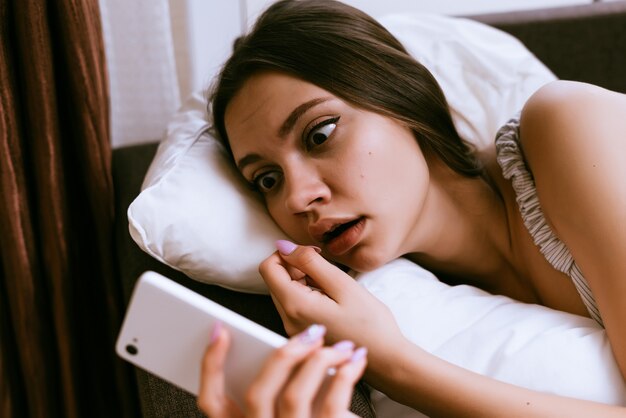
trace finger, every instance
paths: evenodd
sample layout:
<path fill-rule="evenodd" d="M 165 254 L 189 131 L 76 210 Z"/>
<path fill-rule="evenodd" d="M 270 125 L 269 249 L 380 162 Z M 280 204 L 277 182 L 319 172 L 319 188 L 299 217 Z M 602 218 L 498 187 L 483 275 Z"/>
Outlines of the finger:
<path fill-rule="evenodd" d="M 298 282 L 315 290 L 320 290 L 316 282 L 309 276 L 297 268 L 290 264 L 285 262 L 281 259 L 282 263 L 281 264 L 287 271 L 290 276 L 293 280 Z M 321 254 L 321 250 L 317 247 L 311 246 L 317 253 Z"/>
<path fill-rule="evenodd" d="M 324 399 L 320 400 L 319 412 L 321 416 L 339 416 L 350 407 L 355 386 L 363 374 L 367 363 L 367 351 L 363 346 L 354 352 L 348 361 L 336 368 L 336 373 L 331 379 L 324 393 Z"/>
<path fill-rule="evenodd" d="M 207 348 L 204 355 L 201 367 L 201 376 L 199 392 L 197 402 L 199 407 L 204 413 L 213 418 L 232 417 L 238 417 L 242 416 L 241 412 L 232 400 L 228 398 L 225 392 L 224 366 L 230 343 L 230 334 L 219 322 L 214 325 L 211 337 L 211 342 Z"/>
<path fill-rule="evenodd" d="M 306 278 L 306 274 L 301 271 L 293 266 L 290 265 L 286 263 L 283 266 L 287 271 L 291 278 L 296 281 L 301 282 L 301 280 Z"/>
<path fill-rule="evenodd" d="M 286 314 L 286 312 L 279 299 L 272 293 L 270 293 L 271 298 L 283 323 L 284 328 L 288 336 L 292 336 L 298 332 L 302 330 L 302 327 L 293 326 L 295 325 Z"/>
<path fill-rule="evenodd" d="M 280 317 L 284 320 L 286 316 L 285 310 L 280 301 L 274 294 L 270 292 L 270 296 L 278 312 Z"/>
<path fill-rule="evenodd" d="M 326 331 L 325 327 L 321 325 L 312 325 L 303 332 L 291 338 L 288 343 L 274 351 L 262 367 L 258 375 L 248 390 L 246 398 L 247 410 L 254 416 L 273 416 L 276 400 L 283 387 L 294 371 L 304 359 L 323 344 L 323 337 Z"/>
<path fill-rule="evenodd" d="M 278 253 L 274 253 L 260 264 L 259 270 L 263 278 L 269 289 L 270 293 L 278 303 L 283 308 L 283 312 L 293 313 L 297 316 L 296 312 L 306 312 L 309 316 L 316 312 L 324 311 L 323 307 L 329 307 L 323 304 L 332 300 L 324 293 L 315 291 L 309 287 L 293 280 L 286 268 L 287 262 L 283 260 Z"/>
<path fill-rule="evenodd" d="M 303 272 L 283 260 L 280 256 L 275 253 L 269 258 L 274 257 L 277 264 L 284 268 L 287 272 L 291 280 L 309 287 L 311 283 L 315 283 L 312 279 Z"/>
<path fill-rule="evenodd" d="M 359 288 L 351 277 L 340 269 L 323 258 L 314 248 L 305 246 L 299 246 L 289 241 L 279 240 L 276 244 L 282 259 L 292 266 L 296 268 L 312 278 L 319 287 L 334 300 L 339 302 L 344 295 L 354 291 L 355 287 Z"/>
<path fill-rule="evenodd" d="M 328 372 L 331 368 L 333 370 L 351 357 L 354 344 L 348 341 L 343 341 L 336 344 L 332 347 L 326 347 L 315 351 L 300 367 L 285 386 L 282 393 L 278 407 L 281 416 L 293 417 L 309 416 L 313 407 L 313 402 L 325 382 L 330 378 Z"/>

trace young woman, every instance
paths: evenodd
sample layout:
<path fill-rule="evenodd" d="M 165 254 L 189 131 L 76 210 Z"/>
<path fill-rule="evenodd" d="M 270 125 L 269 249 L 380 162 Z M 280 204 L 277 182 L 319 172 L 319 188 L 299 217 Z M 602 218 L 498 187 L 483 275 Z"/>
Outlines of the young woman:
<path fill-rule="evenodd" d="M 299 334 L 271 357 L 249 393 L 247 414 L 256 417 L 347 416 L 352 388 L 367 365 L 365 381 L 398 401 L 433 416 L 625 416 L 626 409 L 529 391 L 469 372 L 430 355 L 404 338 L 389 311 L 338 266 L 364 272 L 404 256 L 436 273 L 442 281 L 474 285 L 490 292 L 592 318 L 604 325 L 619 367 L 626 377 L 626 302 L 626 96 L 577 82 L 555 82 L 540 89 L 498 134 L 493 149 L 478 154 L 457 135 L 443 93 L 429 72 L 408 55 L 400 43 L 371 17 L 336 1 L 286 1 L 275 3 L 260 18 L 252 32 L 240 40 L 220 76 L 212 101 L 215 127 L 244 179 L 260 192 L 273 219 L 298 245 L 281 240 L 277 251 L 259 267 L 289 334 Z M 211 418 L 244 416 L 223 393 L 222 363 L 228 349 L 229 333 L 216 329 L 205 359 L 199 405 Z M 337 370 L 332 378 L 325 377 L 330 366 Z M 323 347 L 323 338 L 336 345 Z"/>

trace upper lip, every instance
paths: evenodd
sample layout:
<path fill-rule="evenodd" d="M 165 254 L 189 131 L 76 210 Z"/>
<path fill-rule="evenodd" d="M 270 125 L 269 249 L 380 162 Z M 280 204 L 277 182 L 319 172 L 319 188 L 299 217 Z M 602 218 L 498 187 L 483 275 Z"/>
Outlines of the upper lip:
<path fill-rule="evenodd" d="M 312 238 L 318 242 L 323 243 L 329 240 L 329 237 L 325 235 L 337 227 L 346 223 L 354 221 L 360 217 L 355 217 L 345 218 L 341 218 L 325 218 L 318 221 L 308 226 L 308 231 Z"/>

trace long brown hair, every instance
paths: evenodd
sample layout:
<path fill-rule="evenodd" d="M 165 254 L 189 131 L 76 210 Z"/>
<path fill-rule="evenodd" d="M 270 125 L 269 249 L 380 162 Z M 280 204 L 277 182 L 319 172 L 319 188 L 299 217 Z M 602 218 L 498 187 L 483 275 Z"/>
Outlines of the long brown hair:
<path fill-rule="evenodd" d="M 359 10 L 334 0 L 283 0 L 273 4 L 259 18 L 249 34 L 238 39 L 231 57 L 225 64 L 218 78 L 211 97 L 215 132 L 230 152 L 224 119 L 227 105 L 249 77 L 257 72 L 270 70 L 289 74 L 320 87 L 354 106 L 400 120 L 412 130 L 422 150 L 427 154 L 434 154 L 455 171 L 466 176 L 481 175 L 481 166 L 472 149 L 458 134 L 453 123 L 445 96 L 431 73 L 407 53 L 401 43 L 374 19 Z"/>

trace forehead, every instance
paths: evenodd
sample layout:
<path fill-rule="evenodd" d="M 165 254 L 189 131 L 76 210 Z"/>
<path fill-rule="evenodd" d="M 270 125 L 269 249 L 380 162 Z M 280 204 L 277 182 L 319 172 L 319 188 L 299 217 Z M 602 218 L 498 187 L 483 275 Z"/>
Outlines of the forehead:
<path fill-rule="evenodd" d="M 232 142 L 246 136 L 251 132 L 256 132 L 260 130 L 277 132 L 287 116 L 296 108 L 303 103 L 316 98 L 335 96 L 311 83 L 286 74 L 275 72 L 265 72 L 251 76 L 243 85 L 227 105 L 225 115 L 225 123 L 228 136 L 232 147 Z"/>

